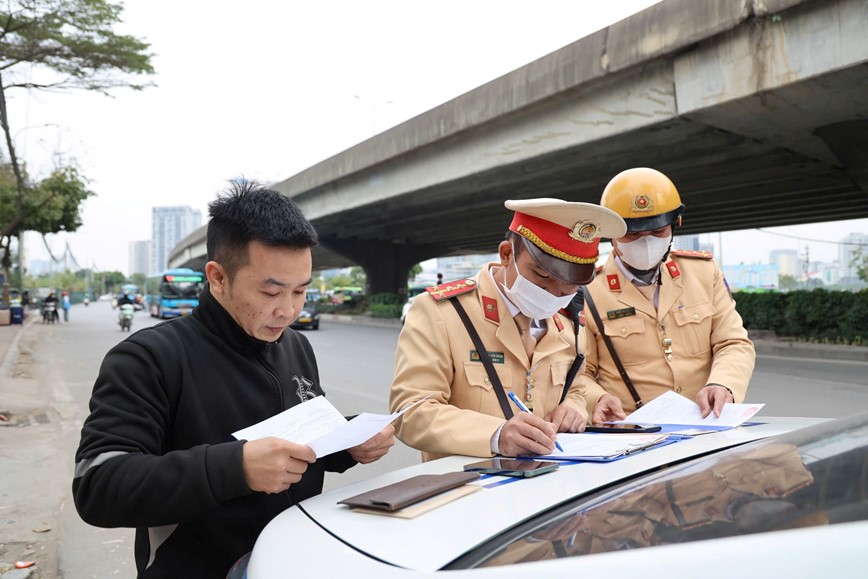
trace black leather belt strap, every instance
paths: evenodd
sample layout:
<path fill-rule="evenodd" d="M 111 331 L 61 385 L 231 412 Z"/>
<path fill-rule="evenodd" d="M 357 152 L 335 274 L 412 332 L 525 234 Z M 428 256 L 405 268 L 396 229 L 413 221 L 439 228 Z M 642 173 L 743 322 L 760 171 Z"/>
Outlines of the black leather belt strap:
<path fill-rule="evenodd" d="M 505 417 L 508 420 L 513 417 L 513 412 L 511 408 L 504 389 L 486 349 L 462 305 L 458 301 L 457 297 L 452 297 L 449 300 L 453 305 L 466 328 L 481 360 L 485 368 Z"/>
<path fill-rule="evenodd" d="M 636 389 L 626 371 L 619 357 L 609 336 L 606 334 L 604 326 L 598 311 L 595 305 L 589 289 L 585 286 L 583 288 L 585 300 L 596 324 L 599 332 L 603 339 L 623 380 L 635 402 L 637 409 L 644 405 Z"/>

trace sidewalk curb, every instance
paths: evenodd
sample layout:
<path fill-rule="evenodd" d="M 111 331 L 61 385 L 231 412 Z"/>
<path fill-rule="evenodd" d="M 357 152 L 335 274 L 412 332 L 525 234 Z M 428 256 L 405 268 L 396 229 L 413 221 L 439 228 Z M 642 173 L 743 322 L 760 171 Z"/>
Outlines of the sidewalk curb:
<path fill-rule="evenodd" d="M 765 337 L 752 337 L 756 353 L 760 355 L 801 358 L 835 360 L 861 362 L 868 363 L 868 347 L 842 345 L 820 344 L 802 342 Z M 320 319 L 331 322 L 375 326 L 401 327 L 400 319 L 388 318 L 376 318 L 364 315 L 330 314 L 320 313 Z"/>
<path fill-rule="evenodd" d="M 0 349 L 0 376 L 8 376 L 8 372 L 15 359 L 17 358 L 18 348 L 18 344 L 22 336 L 30 325 L 35 322 L 35 318 L 31 315 L 30 319 L 23 322 L 17 330 L 11 341 L 6 345 L 5 349 Z"/>
<path fill-rule="evenodd" d="M 371 316 L 359 315 L 335 314 L 320 313 L 320 320 L 331 321 L 341 323 L 349 323 L 363 325 L 384 326 L 399 327 L 402 325 L 400 320 L 395 318 L 376 318 Z"/>
<path fill-rule="evenodd" d="M 803 358 L 859 362 L 868 363 L 868 347 L 858 346 L 819 344 L 806 343 L 784 340 L 754 340 L 754 344 L 757 354 L 795 358 Z"/>

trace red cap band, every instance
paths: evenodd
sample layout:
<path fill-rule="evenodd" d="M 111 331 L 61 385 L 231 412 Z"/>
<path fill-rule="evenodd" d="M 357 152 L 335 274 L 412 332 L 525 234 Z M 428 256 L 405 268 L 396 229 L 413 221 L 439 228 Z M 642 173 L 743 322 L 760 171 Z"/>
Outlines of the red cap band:
<path fill-rule="evenodd" d="M 600 238 L 596 236 L 597 228 L 594 224 L 587 222 L 579 222 L 572 230 L 551 221 L 515 211 L 509 230 L 521 235 L 548 254 L 571 263 L 584 264 L 595 264 L 599 255 L 598 248 Z"/>

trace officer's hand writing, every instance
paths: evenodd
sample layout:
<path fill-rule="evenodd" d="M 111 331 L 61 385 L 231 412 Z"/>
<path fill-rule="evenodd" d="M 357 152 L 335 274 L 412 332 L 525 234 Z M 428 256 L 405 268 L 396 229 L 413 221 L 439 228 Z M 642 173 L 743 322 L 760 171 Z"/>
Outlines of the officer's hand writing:
<path fill-rule="evenodd" d="M 728 389 L 722 386 L 714 384 L 709 384 L 699 390 L 696 397 L 696 401 L 700 408 L 702 418 L 706 417 L 713 411 L 715 417 L 719 417 L 724 404 L 728 402 L 734 402 L 734 398 Z"/>
<path fill-rule="evenodd" d="M 579 411 L 572 407 L 561 404 L 545 417 L 545 421 L 550 422 L 555 426 L 557 432 L 581 432 L 585 429 L 586 423 L 586 419 Z"/>
<path fill-rule="evenodd" d="M 273 494 L 287 490 L 291 485 L 299 481 L 309 464 L 316 461 L 316 454 L 310 447 L 293 443 L 276 437 L 271 437 L 247 442 L 243 446 L 243 468 L 246 482 L 251 490 Z"/>
<path fill-rule="evenodd" d="M 506 456 L 521 456 L 547 454 L 551 453 L 555 448 L 556 430 L 554 425 L 531 413 L 521 412 L 515 415 L 505 423 L 501 430 L 499 441 L 500 454 Z"/>
<path fill-rule="evenodd" d="M 389 424 L 372 438 L 360 445 L 347 449 L 354 460 L 361 464 L 367 464 L 376 461 L 386 454 L 395 442 L 394 434 L 395 430 L 393 425 Z"/>
<path fill-rule="evenodd" d="M 623 409 L 620 399 L 610 394 L 605 394 L 599 400 L 594 410 L 592 417 L 592 424 L 598 425 L 608 421 L 623 420 L 627 417 Z"/>

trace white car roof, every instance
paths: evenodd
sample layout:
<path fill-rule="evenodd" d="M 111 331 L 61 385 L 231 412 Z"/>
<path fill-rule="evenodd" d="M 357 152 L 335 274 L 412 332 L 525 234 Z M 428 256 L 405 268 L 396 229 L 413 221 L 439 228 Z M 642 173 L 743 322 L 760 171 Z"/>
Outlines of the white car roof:
<path fill-rule="evenodd" d="M 480 460 L 474 457 L 454 456 L 413 466 L 334 490 L 309 499 L 277 516 L 263 531 L 254 548 L 248 572 L 249 579 L 278 577 L 280 570 L 296 569 L 302 556 L 314 561 L 316 571 L 327 559 L 330 571 L 319 576 L 340 576 L 342 565 L 348 565 L 347 576 L 363 576 L 352 572 L 375 561 L 353 551 L 359 551 L 389 565 L 425 572 L 433 572 L 480 544 L 521 522 L 576 496 L 612 486 L 617 482 L 677 461 L 819 423 L 824 419 L 802 418 L 758 418 L 759 424 L 701 436 L 633 455 L 616 462 L 568 464 L 551 473 L 528 479 L 488 478 L 480 482 L 485 488 L 412 519 L 357 513 L 338 503 L 342 499 L 417 475 L 461 471 L 464 464 Z M 297 543 L 305 526 L 319 539 L 309 547 L 316 553 L 307 553 Z M 318 527 L 333 536 L 328 538 Z"/>

